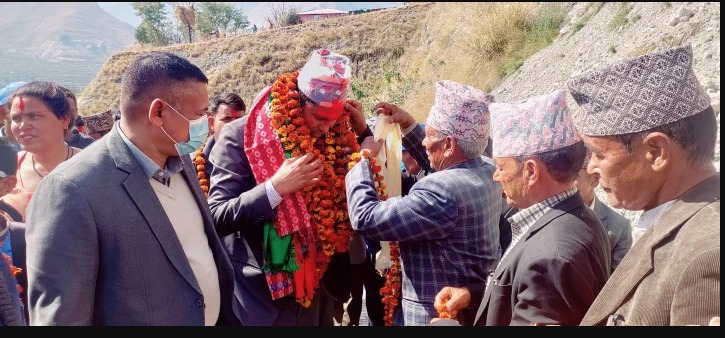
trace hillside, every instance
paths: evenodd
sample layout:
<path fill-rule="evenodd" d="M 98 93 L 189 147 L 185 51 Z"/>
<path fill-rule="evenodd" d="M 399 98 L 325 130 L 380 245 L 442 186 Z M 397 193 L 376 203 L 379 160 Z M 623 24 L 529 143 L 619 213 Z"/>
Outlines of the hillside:
<path fill-rule="evenodd" d="M 562 3 L 409 3 L 405 6 L 354 16 L 287 27 L 245 36 L 163 48 L 187 57 L 202 68 L 210 79 L 210 95 L 226 91 L 236 91 L 246 100 L 251 100 L 258 91 L 283 72 L 295 70 L 302 66 L 311 50 L 321 47 L 327 47 L 349 56 L 353 62 L 352 96 L 363 101 L 369 115 L 373 104 L 382 100 L 400 104 L 420 120 L 424 120 L 433 102 L 435 80 L 448 79 L 472 85 L 494 94 L 499 101 L 515 100 L 545 93 L 562 86 L 568 78 L 595 67 L 652 51 L 685 44 L 693 45 L 696 74 L 710 96 L 719 119 L 720 103 L 720 3 L 649 2 L 645 3 L 566 2 Z M 123 70 L 133 57 L 148 49 L 135 47 L 113 55 L 82 95 L 81 114 L 89 114 L 117 106 L 119 81 Z M 719 141 L 716 151 L 716 165 L 719 169 Z"/>
<path fill-rule="evenodd" d="M 433 5 L 429 2 L 406 6 L 399 9 L 388 9 L 364 14 L 308 23 L 235 37 L 168 46 L 162 48 L 134 46 L 113 55 L 103 66 L 95 78 L 84 90 L 79 100 L 81 114 L 86 115 L 109 109 L 117 109 L 120 80 L 124 69 L 134 57 L 148 50 L 157 49 L 169 51 L 184 56 L 201 68 L 210 80 L 209 87 L 212 96 L 225 91 L 236 91 L 247 101 L 251 101 L 256 93 L 282 73 L 297 70 L 303 66 L 312 50 L 325 46 L 349 57 L 352 62 L 353 77 L 351 92 L 372 107 L 373 100 L 385 100 L 389 97 L 378 95 L 383 91 L 379 84 L 384 83 L 385 79 L 395 77 L 400 68 L 400 59 L 406 52 L 411 37 L 423 23 L 423 19 Z"/>
<path fill-rule="evenodd" d="M 42 79 L 60 82 L 74 90 L 80 91 L 85 84 L 97 73 L 98 68 L 115 52 L 122 50 L 134 42 L 133 30 L 131 26 L 120 21 L 102 9 L 95 3 L 25 3 L 0 3 L 0 11 L 3 15 L 3 19 L 0 23 L 0 60 L 0 84 L 9 82 Z"/>

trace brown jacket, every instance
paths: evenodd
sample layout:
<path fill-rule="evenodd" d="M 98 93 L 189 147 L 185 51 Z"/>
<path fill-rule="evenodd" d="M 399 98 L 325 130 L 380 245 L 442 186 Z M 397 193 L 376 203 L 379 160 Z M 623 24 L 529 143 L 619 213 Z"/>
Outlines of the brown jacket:
<path fill-rule="evenodd" d="M 720 314 L 720 178 L 719 173 L 702 182 L 683 195 L 657 219 L 635 244 L 612 275 L 582 320 L 581 325 L 645 325 L 649 326 L 686 325 L 707 325 L 711 318 Z"/>

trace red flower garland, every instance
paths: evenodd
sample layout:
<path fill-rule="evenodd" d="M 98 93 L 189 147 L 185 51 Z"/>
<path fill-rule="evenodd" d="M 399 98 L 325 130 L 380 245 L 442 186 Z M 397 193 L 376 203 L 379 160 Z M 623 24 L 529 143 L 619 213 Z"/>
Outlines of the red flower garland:
<path fill-rule="evenodd" d="M 382 302 L 384 306 L 385 313 L 384 318 L 385 326 L 393 326 L 394 322 L 394 311 L 399 304 L 402 293 L 402 271 L 400 261 L 400 254 L 399 243 L 396 241 L 389 242 L 390 256 L 392 264 L 386 275 L 386 279 L 383 287 L 381 288 L 380 293 L 383 297 Z M 353 160 L 351 166 L 360 161 L 363 157 L 368 159 L 370 163 L 376 185 L 376 191 L 380 200 L 384 201 L 389 198 L 385 191 L 387 187 L 384 182 L 384 178 L 381 172 L 382 168 L 376 162 L 376 158 L 370 158 L 368 149 L 363 149 L 360 154 L 353 154 Z"/>
<path fill-rule="evenodd" d="M 349 240 L 353 233 L 347 210 L 347 201 L 345 191 L 345 180 L 351 155 L 345 149 L 349 149 L 355 153 L 359 152 L 359 145 L 350 124 L 350 112 L 344 111 L 326 135 L 318 139 L 312 137 L 303 117 L 297 84 L 298 72 L 284 74 L 278 78 L 272 86 L 271 123 L 276 130 L 284 150 L 293 157 L 313 152 L 323 163 L 323 171 L 320 182 L 303 190 L 306 206 L 317 228 L 318 246 L 324 254 L 317 255 L 315 274 L 315 289 L 319 285 L 319 281 L 325 272 L 333 254 L 347 251 Z M 297 299 L 297 302 L 306 307 L 310 305 L 311 299 Z"/>

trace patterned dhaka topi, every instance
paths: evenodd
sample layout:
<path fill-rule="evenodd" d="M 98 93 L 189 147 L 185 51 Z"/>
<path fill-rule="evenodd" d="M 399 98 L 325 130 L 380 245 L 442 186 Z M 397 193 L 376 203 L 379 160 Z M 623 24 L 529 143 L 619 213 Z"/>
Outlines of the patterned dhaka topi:
<path fill-rule="evenodd" d="M 548 94 L 534 97 L 521 101 L 506 103 L 494 103 L 490 104 L 492 130 L 493 152 L 493 157 L 514 157 L 530 155 L 554 150 L 575 144 L 581 140 L 579 135 L 575 128 L 567 107 L 565 91 L 560 89 Z"/>
<path fill-rule="evenodd" d="M 436 96 L 432 107 L 426 120 L 426 124 L 438 131 L 449 135 L 460 140 L 479 143 L 486 143 L 490 134 L 490 117 L 487 105 L 493 101 L 493 96 L 472 87 L 452 81 L 445 80 L 436 82 Z"/>
<path fill-rule="evenodd" d="M 688 45 L 642 56 L 620 62 L 588 72 L 573 78 L 567 82 L 569 90 L 581 109 L 575 116 L 574 120 L 581 134 L 592 136 L 602 136 L 626 134 L 647 130 L 670 123 L 701 112 L 710 107 L 710 99 L 699 83 L 694 73 L 692 48 Z"/>

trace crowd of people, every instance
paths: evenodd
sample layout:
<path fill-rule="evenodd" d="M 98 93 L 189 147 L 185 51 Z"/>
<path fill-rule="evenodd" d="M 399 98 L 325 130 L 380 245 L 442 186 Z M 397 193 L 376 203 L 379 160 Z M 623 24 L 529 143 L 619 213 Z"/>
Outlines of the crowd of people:
<path fill-rule="evenodd" d="M 692 68 L 692 47 L 683 46 L 621 61 L 571 78 L 562 89 L 518 101 L 502 102 L 472 86 L 448 80 L 437 81 L 434 102 L 425 121 L 417 121 L 407 110 L 388 102 L 379 102 L 368 117 L 361 102 L 347 96 L 352 74 L 350 58 L 325 48 L 313 51 L 301 70 L 282 74 L 260 91 L 248 107 L 240 96 L 230 91 L 209 99 L 208 78 L 200 68 L 184 58 L 168 52 L 146 52 L 132 61 L 122 75 L 118 117 L 110 111 L 80 118 L 74 92 L 47 80 L 13 83 L 0 90 L 0 252 L 0 325 L 319 326 L 360 325 L 363 297 L 370 325 L 423 326 L 719 325 L 720 281 L 720 175 L 713 165 L 716 136 L 716 115 Z M 635 232 L 628 220 L 609 207 L 643 211 Z M 607 194 L 607 204 L 596 197 L 596 188 Z"/>

